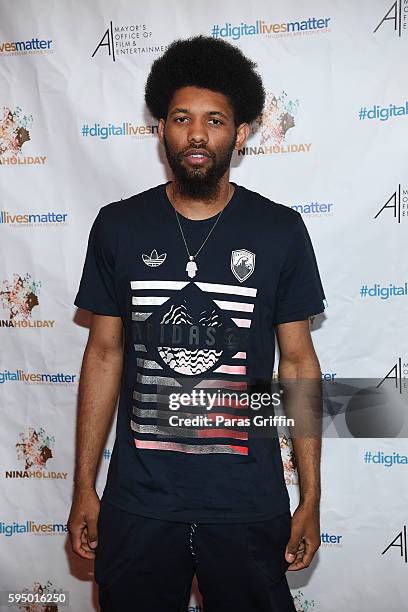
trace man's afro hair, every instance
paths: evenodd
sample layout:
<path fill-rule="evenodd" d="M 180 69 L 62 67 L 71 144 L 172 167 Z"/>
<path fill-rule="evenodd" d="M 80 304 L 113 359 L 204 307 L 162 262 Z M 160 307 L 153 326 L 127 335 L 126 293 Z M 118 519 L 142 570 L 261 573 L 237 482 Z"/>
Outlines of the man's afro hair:
<path fill-rule="evenodd" d="M 222 40 L 200 35 L 187 39 L 173 41 L 163 55 L 154 61 L 146 83 L 145 92 L 145 101 L 152 116 L 158 119 L 167 117 L 169 105 L 176 90 L 188 86 L 204 88 L 224 94 L 229 100 L 234 111 L 234 121 L 236 126 L 244 122 L 251 123 L 261 114 L 265 100 L 265 93 L 260 76 L 255 69 L 257 65 L 243 54 L 239 48 Z"/>

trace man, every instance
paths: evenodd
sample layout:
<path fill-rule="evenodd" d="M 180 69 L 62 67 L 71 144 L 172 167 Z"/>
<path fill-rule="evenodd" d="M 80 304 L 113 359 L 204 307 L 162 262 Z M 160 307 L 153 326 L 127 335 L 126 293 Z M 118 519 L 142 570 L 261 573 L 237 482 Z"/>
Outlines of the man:
<path fill-rule="evenodd" d="M 296 437 L 294 445 L 300 478 L 300 504 L 291 518 L 275 426 L 260 436 L 239 415 L 251 415 L 250 405 L 224 399 L 195 404 L 193 392 L 228 392 L 270 388 L 274 362 L 274 333 L 278 336 L 280 352 L 279 375 L 286 379 L 320 381 L 320 369 L 310 336 L 308 317 L 323 311 L 324 294 L 309 236 L 299 213 L 228 180 L 232 151 L 242 148 L 249 134 L 249 125 L 262 111 L 265 93 L 255 65 L 235 47 L 223 41 L 201 36 L 173 43 L 153 65 L 146 84 L 145 99 L 151 114 L 158 119 L 158 136 L 165 149 L 173 180 L 125 200 L 101 207 L 91 230 L 83 273 L 75 304 L 94 313 L 80 377 L 75 493 L 68 524 L 74 552 L 94 562 L 102 611 L 186 611 L 193 577 L 196 573 L 206 612 L 286 612 L 295 610 L 284 572 L 308 567 L 319 544 L 319 438 Z M 120 390 L 116 437 L 102 502 L 94 491 L 97 465 Z M 190 393 L 187 403 L 180 401 L 183 392 Z M 217 414 L 224 424 L 214 426 Z M 193 428 L 197 415 L 204 419 Z"/>

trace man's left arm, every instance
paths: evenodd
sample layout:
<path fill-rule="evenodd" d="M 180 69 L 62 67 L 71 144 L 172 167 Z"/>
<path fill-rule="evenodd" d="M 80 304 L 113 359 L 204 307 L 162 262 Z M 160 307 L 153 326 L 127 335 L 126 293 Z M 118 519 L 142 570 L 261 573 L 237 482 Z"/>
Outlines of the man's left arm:
<path fill-rule="evenodd" d="M 294 419 L 294 425 L 290 429 L 299 478 L 300 494 L 300 502 L 292 517 L 291 536 L 286 548 L 285 556 L 291 571 L 303 569 L 310 564 L 320 544 L 320 521 L 319 516 L 320 494 L 321 419 L 321 375 L 320 366 L 311 339 L 309 319 L 276 325 L 280 352 L 279 377 L 282 386 L 286 416 Z"/>

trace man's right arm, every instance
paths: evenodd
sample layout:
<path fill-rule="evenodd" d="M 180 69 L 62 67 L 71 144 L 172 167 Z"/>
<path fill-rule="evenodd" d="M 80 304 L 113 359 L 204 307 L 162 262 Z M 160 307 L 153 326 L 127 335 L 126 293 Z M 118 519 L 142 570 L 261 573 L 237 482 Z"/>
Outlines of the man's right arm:
<path fill-rule="evenodd" d="M 97 522 L 100 504 L 95 488 L 97 468 L 111 423 L 120 387 L 123 361 L 123 325 L 120 317 L 93 314 L 89 337 L 84 353 L 79 384 L 76 447 L 76 462 L 74 482 L 74 496 L 68 523 L 73 551 L 85 558 L 92 559 L 96 556 L 92 549 L 97 546 Z"/>

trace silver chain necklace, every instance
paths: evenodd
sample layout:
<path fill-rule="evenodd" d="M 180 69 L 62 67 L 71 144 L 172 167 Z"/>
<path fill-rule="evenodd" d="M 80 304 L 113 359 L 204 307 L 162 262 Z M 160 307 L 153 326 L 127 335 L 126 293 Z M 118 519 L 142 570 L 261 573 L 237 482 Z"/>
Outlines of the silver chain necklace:
<path fill-rule="evenodd" d="M 227 198 L 226 202 L 224 206 L 219 213 L 214 223 L 206 237 L 204 241 L 194 256 L 190 253 L 179 218 L 179 215 L 173 203 L 172 203 L 176 216 L 180 230 L 186 249 L 188 256 L 188 260 L 185 268 L 190 278 L 195 278 L 198 268 L 197 264 L 195 259 L 207 241 L 218 222 L 221 216 L 221 215 L 229 201 L 230 197 L 231 190 L 231 186 L 229 183 L 229 189 Z"/>

